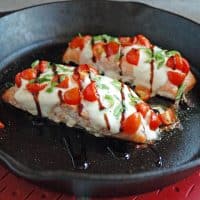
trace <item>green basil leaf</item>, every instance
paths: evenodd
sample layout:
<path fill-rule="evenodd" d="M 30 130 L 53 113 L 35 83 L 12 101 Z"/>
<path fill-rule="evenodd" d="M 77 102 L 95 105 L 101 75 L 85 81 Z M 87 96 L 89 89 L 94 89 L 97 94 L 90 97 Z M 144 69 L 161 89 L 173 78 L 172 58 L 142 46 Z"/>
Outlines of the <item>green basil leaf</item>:
<path fill-rule="evenodd" d="M 102 35 L 95 35 L 97 36 L 93 36 L 93 40 L 94 42 L 103 41 L 103 39 Z"/>
<path fill-rule="evenodd" d="M 39 60 L 35 60 L 31 65 L 32 69 L 33 68 L 38 65 L 40 61 Z"/>
<path fill-rule="evenodd" d="M 178 89 L 175 100 L 178 101 L 181 99 L 183 94 L 186 87 L 185 84 L 182 84 Z"/>
<path fill-rule="evenodd" d="M 139 102 L 140 100 L 140 98 L 139 97 L 135 97 L 131 94 L 128 94 L 128 95 L 130 99 L 130 100 L 129 104 L 133 106 Z"/>
<path fill-rule="evenodd" d="M 97 87 L 101 89 L 108 90 L 109 88 L 107 85 L 103 84 L 97 83 Z"/>
<path fill-rule="evenodd" d="M 114 100 L 112 96 L 107 94 L 106 93 L 105 98 L 109 103 L 109 105 L 111 108 L 114 104 Z"/>
<path fill-rule="evenodd" d="M 58 83 L 54 82 L 51 82 L 51 86 L 48 88 L 47 88 L 46 92 L 51 93 L 53 92 L 54 88 Z"/>
<path fill-rule="evenodd" d="M 180 52 L 179 52 L 175 50 L 171 50 L 166 52 L 167 57 L 170 57 L 176 55 L 176 54 L 181 55 Z"/>
<path fill-rule="evenodd" d="M 121 104 L 120 104 L 116 106 L 114 110 L 114 113 L 113 113 L 117 120 L 118 119 L 119 119 L 120 116 L 123 111 L 123 108 Z"/>
<path fill-rule="evenodd" d="M 119 90 L 121 87 L 121 83 L 119 81 L 115 80 L 114 79 L 111 83 L 115 88 Z"/>

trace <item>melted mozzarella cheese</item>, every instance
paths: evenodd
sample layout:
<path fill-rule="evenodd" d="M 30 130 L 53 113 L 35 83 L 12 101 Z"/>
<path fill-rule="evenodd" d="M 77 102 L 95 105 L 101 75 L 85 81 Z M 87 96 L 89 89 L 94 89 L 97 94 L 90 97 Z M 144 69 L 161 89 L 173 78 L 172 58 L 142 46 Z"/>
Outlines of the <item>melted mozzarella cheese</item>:
<path fill-rule="evenodd" d="M 23 109 L 29 112 L 34 115 L 38 115 L 37 110 L 33 96 L 26 88 L 26 84 L 29 82 L 26 80 L 22 79 L 22 83 L 20 89 L 19 87 L 14 96 L 14 97 L 19 104 L 21 105 L 22 109 Z"/>

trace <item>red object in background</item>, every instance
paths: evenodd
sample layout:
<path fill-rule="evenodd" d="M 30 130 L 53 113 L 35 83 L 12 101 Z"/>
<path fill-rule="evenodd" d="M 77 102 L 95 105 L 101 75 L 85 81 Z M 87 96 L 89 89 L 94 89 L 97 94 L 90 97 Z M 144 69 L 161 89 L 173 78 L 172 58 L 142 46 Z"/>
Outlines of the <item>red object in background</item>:
<path fill-rule="evenodd" d="M 4 167 L 0 166 L 0 200 L 74 200 L 78 199 L 78 198 L 64 194 L 53 192 L 46 189 L 42 189 L 35 185 L 25 180 L 14 175 Z M 105 199 L 97 198 L 91 198 L 91 200 L 200 200 L 200 169 L 194 173 L 194 174 L 187 178 L 177 183 L 160 190 L 155 191 L 150 193 L 142 194 L 137 196 L 133 196 L 118 198 L 103 198 Z"/>

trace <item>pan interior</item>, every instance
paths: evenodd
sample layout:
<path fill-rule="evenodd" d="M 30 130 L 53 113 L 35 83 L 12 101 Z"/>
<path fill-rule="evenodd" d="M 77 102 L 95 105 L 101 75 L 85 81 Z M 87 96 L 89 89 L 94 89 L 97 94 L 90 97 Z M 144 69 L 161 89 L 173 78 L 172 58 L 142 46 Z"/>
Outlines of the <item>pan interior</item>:
<path fill-rule="evenodd" d="M 186 163 L 199 157 L 200 141 L 199 131 L 200 125 L 200 104 L 198 101 L 199 97 L 199 85 L 198 83 L 189 95 L 190 100 L 194 106 L 193 108 L 182 107 L 179 115 L 183 129 L 175 129 L 174 131 L 163 133 L 163 139 L 153 144 L 153 151 L 151 147 L 143 148 L 137 148 L 138 146 L 128 142 L 107 138 L 97 138 L 88 134 L 84 130 L 73 128 L 69 128 L 61 124 L 56 124 L 46 119 L 39 119 L 12 107 L 0 101 L 0 120 L 5 123 L 6 128 L 0 131 L 0 144 L 1 150 L 5 152 L 29 168 L 36 170 L 58 170 L 75 171 L 79 173 L 87 172 L 93 174 L 117 174 L 121 173 L 125 174 L 150 171 L 151 170 L 159 170 L 180 165 Z M 66 47 L 66 42 L 58 38 L 49 42 L 45 42 L 33 47 L 26 48 L 26 51 L 21 50 L 17 51 L 9 57 L 2 67 L 0 78 L 1 93 L 13 82 L 15 74 L 24 68 L 26 68 L 36 59 L 48 60 L 57 63 L 61 63 L 61 57 Z M 152 102 L 172 103 L 160 98 L 155 98 Z M 199 80 L 199 70 L 193 69 L 193 70 Z M 73 154 L 75 160 L 72 160 L 71 154 Z M 162 158 L 162 167 L 160 162 Z"/>

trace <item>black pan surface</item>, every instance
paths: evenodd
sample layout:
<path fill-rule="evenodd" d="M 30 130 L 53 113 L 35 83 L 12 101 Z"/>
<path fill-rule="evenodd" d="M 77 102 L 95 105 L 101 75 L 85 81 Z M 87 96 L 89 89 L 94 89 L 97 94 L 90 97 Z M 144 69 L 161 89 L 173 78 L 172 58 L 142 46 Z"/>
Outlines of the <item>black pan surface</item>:
<path fill-rule="evenodd" d="M 68 128 L 61 124 L 58 125 L 45 119 L 39 119 L 12 107 L 0 101 L 0 120 L 4 122 L 6 126 L 5 130 L 0 130 L 0 159 L 10 167 L 16 174 L 41 184 L 56 189 L 84 196 L 114 196 L 140 193 L 163 187 L 188 175 L 200 166 L 200 100 L 199 86 L 200 72 L 199 66 L 200 38 L 200 28 L 198 24 L 173 14 L 138 3 L 103 1 L 85 1 L 80 0 L 67 2 L 47 4 L 19 11 L 4 17 L 0 19 L 0 83 L 1 93 L 13 82 L 15 73 L 27 67 L 36 59 L 46 59 L 54 62 L 61 63 L 61 58 L 67 43 L 76 33 L 89 34 L 98 34 L 105 33 L 113 35 L 134 35 L 140 32 L 150 38 L 152 42 L 167 49 L 178 49 L 190 61 L 198 82 L 196 86 L 188 96 L 194 108 L 182 107 L 179 113 L 183 129 L 177 129 L 169 133 L 165 133 L 161 141 L 156 142 L 155 145 L 142 148 L 130 143 L 106 138 L 97 138 L 87 134 L 82 129 Z M 152 102 L 173 103 L 157 97 Z"/>

